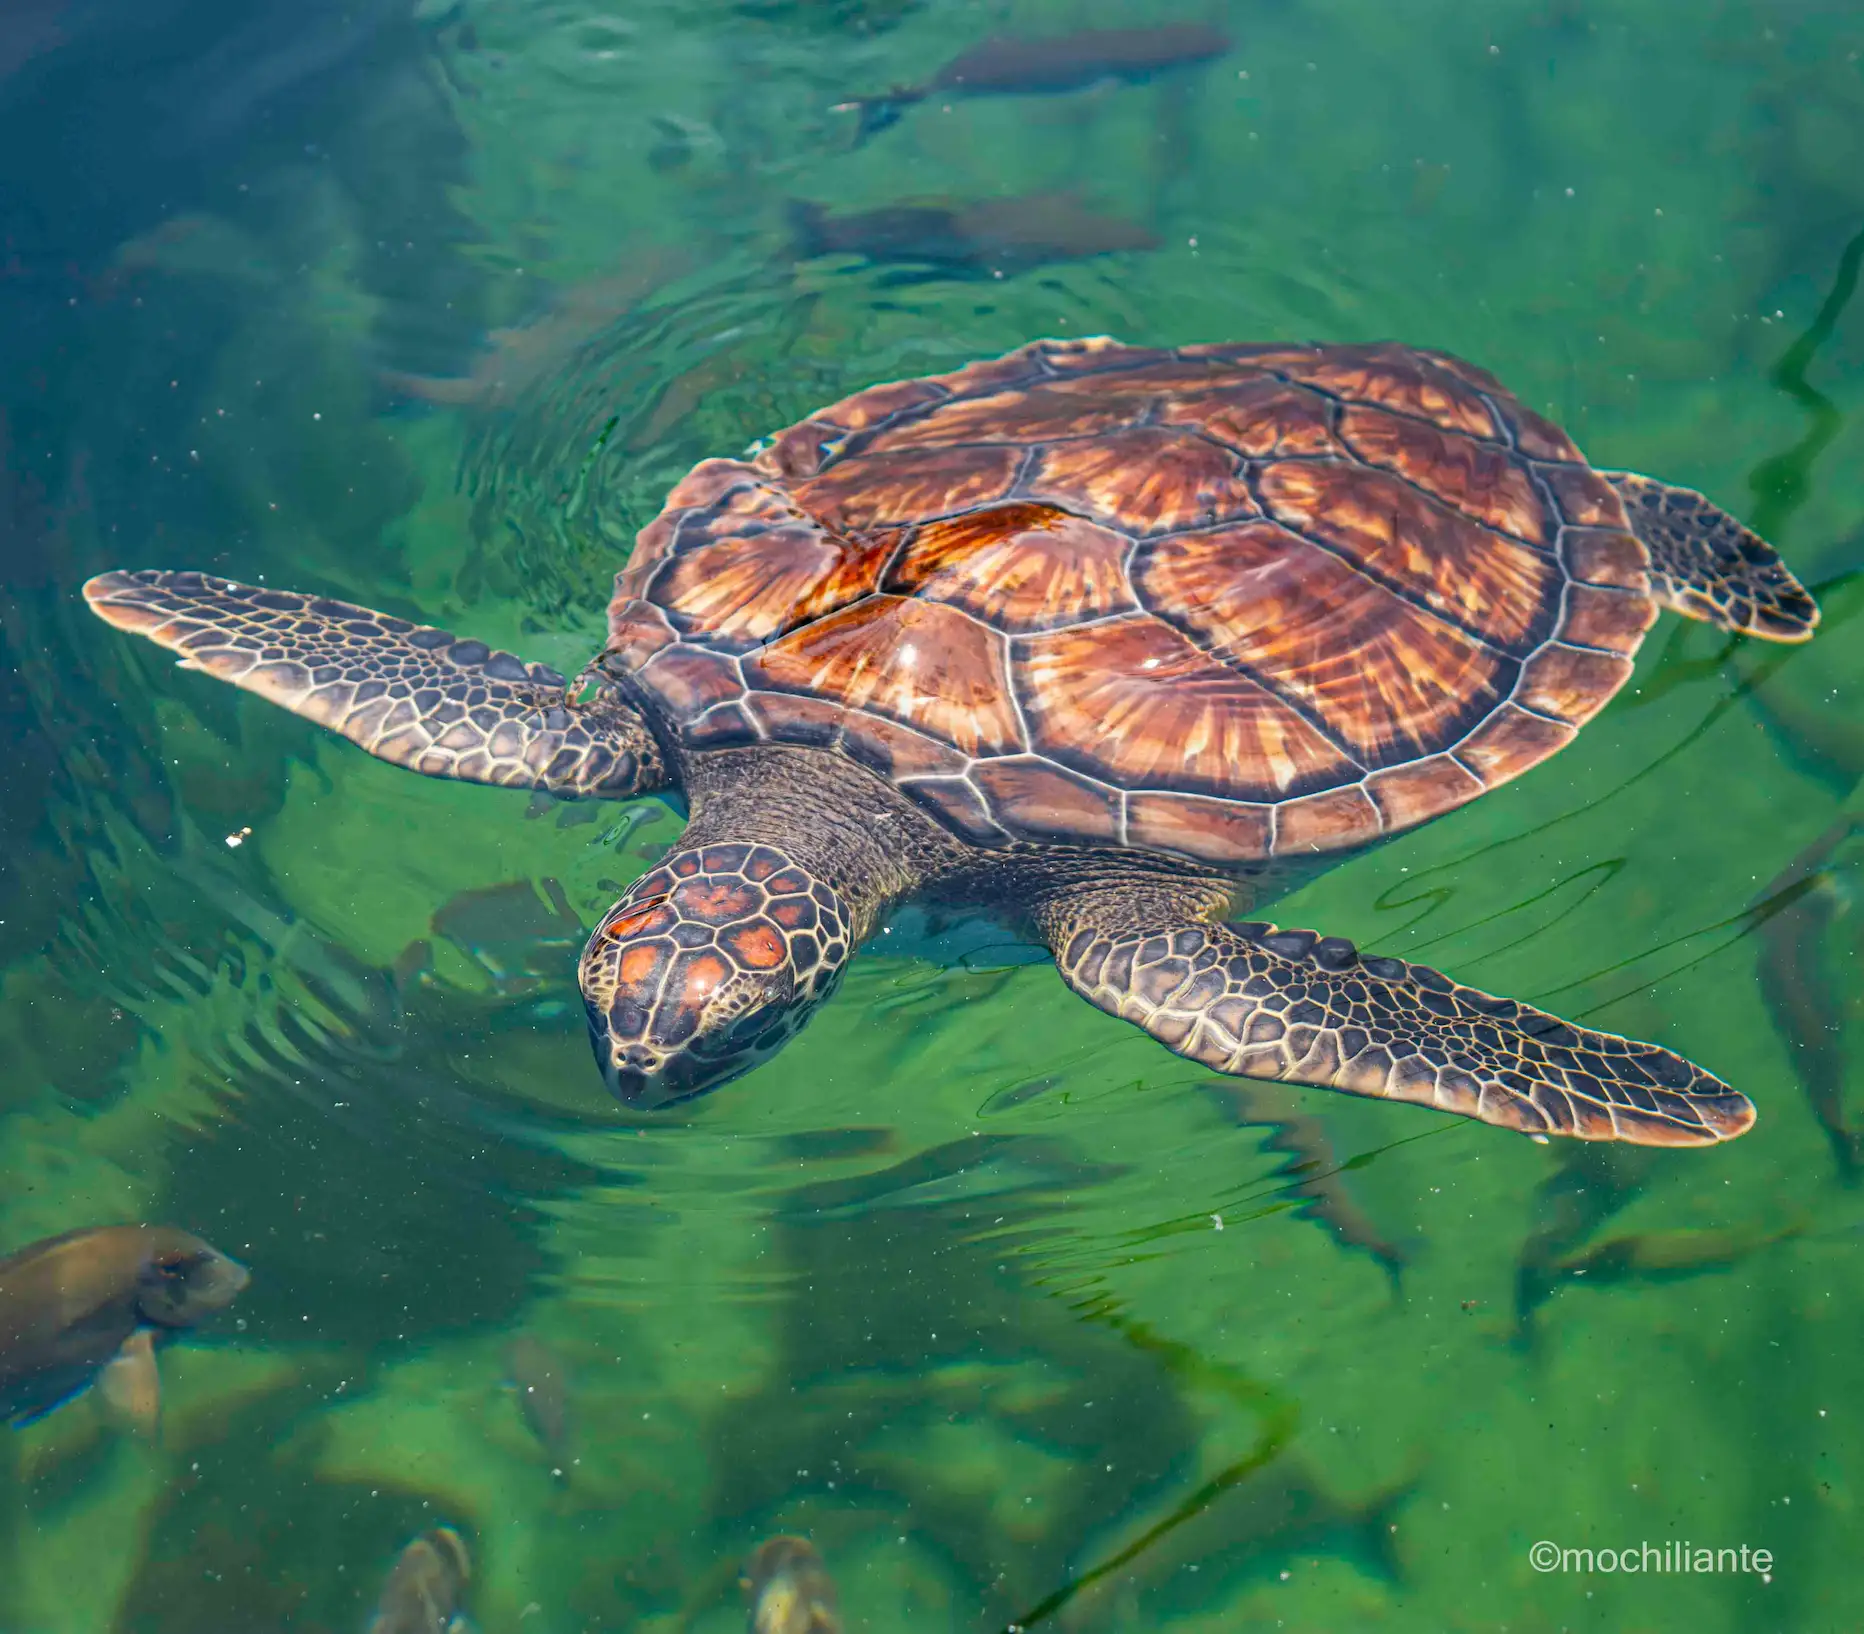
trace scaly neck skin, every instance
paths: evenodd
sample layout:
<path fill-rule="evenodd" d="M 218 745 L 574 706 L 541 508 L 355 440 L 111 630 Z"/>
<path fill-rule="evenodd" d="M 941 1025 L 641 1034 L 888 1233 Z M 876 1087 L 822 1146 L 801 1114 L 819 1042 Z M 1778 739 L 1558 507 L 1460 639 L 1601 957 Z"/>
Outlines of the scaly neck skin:
<path fill-rule="evenodd" d="M 978 854 L 937 825 L 882 778 L 833 751 L 756 747 L 688 755 L 680 769 L 692 816 L 678 850 L 718 843 L 756 842 L 772 846 L 806 868 L 845 900 L 853 916 L 856 942 L 867 938 L 888 908 L 918 890 L 926 880 L 963 865 Z"/>

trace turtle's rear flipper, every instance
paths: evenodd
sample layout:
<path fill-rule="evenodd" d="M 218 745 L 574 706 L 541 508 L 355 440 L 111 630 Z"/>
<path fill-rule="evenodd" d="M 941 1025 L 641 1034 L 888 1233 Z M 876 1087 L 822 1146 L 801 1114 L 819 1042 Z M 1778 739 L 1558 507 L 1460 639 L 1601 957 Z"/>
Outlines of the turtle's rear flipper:
<path fill-rule="evenodd" d="M 1783 642 L 1807 640 L 1820 619 L 1818 606 L 1771 546 L 1698 492 L 1631 473 L 1605 472 L 1624 503 L 1634 529 L 1652 555 L 1652 594 L 1673 611 L 1734 631 Z"/>
<path fill-rule="evenodd" d="M 1663 1146 L 1704 1146 L 1741 1135 L 1756 1114 L 1748 1099 L 1670 1050 L 1578 1027 L 1528 1006 L 1463 987 L 1434 970 L 1394 958 L 1362 957 L 1349 942 L 1269 925 L 1160 920 L 1160 894 L 1142 887 L 1112 886 L 1054 902 L 1043 925 L 1068 985 L 1098 1007 L 1135 1023 L 1179 1054 L 1227 1074 L 1297 1083 L 1426 1105 L 1525 1133 Z"/>
<path fill-rule="evenodd" d="M 85 599 L 103 620 L 180 654 L 182 667 L 205 671 L 337 732 L 379 758 L 428 775 L 506 786 L 548 789 L 558 794 L 625 797 L 658 787 L 663 780 L 662 756 L 640 715 L 604 691 L 585 705 L 570 702 L 563 676 L 485 645 L 335 600 L 253 586 L 191 572 L 105 573 L 84 585 Z"/>

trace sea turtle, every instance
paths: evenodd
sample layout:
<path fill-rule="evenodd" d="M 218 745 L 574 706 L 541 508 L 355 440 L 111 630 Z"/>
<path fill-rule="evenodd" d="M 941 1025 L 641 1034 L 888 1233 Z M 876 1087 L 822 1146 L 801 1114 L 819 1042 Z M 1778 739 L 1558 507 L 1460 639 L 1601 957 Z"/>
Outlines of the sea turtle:
<path fill-rule="evenodd" d="M 1580 1027 L 1336 938 L 1235 918 L 1329 862 L 1462 804 L 1546 759 L 1615 693 L 1661 606 L 1746 634 L 1793 642 L 1812 632 L 1818 609 L 1770 547 L 1696 492 L 1590 467 L 1568 437 L 1475 366 L 1397 344 L 1129 346 L 1102 338 L 1040 341 L 948 374 L 873 386 L 777 434 L 739 459 L 706 459 L 679 483 L 618 576 L 604 651 L 574 680 L 476 642 L 334 600 L 185 572 L 109 572 L 84 587 L 96 613 L 401 765 L 429 775 L 612 799 L 677 788 L 691 808 L 686 836 L 600 920 L 579 967 L 596 1057 L 614 1093 L 650 1107 L 701 1093 L 771 1055 L 830 993 L 855 947 L 907 898 L 985 909 L 1041 938 L 1076 993 L 1216 1071 L 1423 1103 L 1531 1134 L 1692 1146 L 1740 1135 L 1755 1116 L 1749 1100 L 1671 1051 Z"/>

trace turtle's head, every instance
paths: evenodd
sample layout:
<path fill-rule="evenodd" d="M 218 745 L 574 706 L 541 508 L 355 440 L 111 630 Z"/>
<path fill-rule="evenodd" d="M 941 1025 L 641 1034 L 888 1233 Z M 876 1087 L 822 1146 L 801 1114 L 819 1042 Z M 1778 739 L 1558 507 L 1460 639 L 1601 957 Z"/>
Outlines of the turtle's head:
<path fill-rule="evenodd" d="M 677 851 L 641 878 L 602 920 L 583 953 L 579 975 L 597 1060 L 613 1093 L 629 1105 L 653 1109 L 695 1096 L 746 1072 L 780 1049 L 835 987 L 852 946 L 851 915 L 840 895 L 782 852 L 763 844 L 714 844 Z"/>

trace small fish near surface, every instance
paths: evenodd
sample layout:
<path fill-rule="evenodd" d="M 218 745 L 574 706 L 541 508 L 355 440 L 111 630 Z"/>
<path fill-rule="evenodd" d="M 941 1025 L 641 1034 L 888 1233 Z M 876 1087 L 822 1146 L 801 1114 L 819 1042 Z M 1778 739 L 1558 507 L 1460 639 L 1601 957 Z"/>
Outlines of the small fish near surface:
<path fill-rule="evenodd" d="M 1727 1269 L 1760 1250 L 1801 1235 L 1805 1229 L 1803 1221 L 1776 1228 L 1680 1229 L 1621 1235 L 1557 1260 L 1553 1270 L 1561 1280 L 1584 1278 L 1594 1286 L 1637 1281 L 1662 1281 Z"/>
<path fill-rule="evenodd" d="M 835 111 L 858 111 L 857 145 L 897 122 L 905 108 L 935 94 L 963 96 L 1054 94 L 1108 82 L 1136 84 L 1169 70 L 1202 64 L 1229 53 L 1233 42 L 1222 29 L 1202 23 L 1169 23 L 1147 28 L 1092 30 L 1035 38 L 993 36 L 959 54 L 923 84 L 837 104 Z"/>
<path fill-rule="evenodd" d="M 468 1625 L 461 1612 L 465 1591 L 472 1575 L 470 1553 L 459 1533 L 449 1526 L 439 1526 L 416 1537 L 402 1550 L 390 1571 L 367 1627 L 367 1634 L 462 1634 Z"/>
<path fill-rule="evenodd" d="M 1864 1174 L 1864 1140 L 1848 1107 L 1847 1085 L 1852 1079 L 1845 1038 L 1853 988 L 1844 974 L 1849 961 L 1833 947 L 1839 922 L 1850 910 L 1856 894 L 1854 874 L 1841 865 L 1843 850 L 1864 831 L 1864 808 L 1848 812 L 1797 855 L 1762 891 L 1751 907 L 1767 912 L 1755 931 L 1760 992 L 1815 1117 L 1830 1143 L 1841 1184 L 1856 1185 Z"/>
<path fill-rule="evenodd" d="M 1229 1079 L 1208 1081 L 1202 1087 L 1241 1124 L 1272 1130 L 1263 1147 L 1290 1159 L 1277 1171 L 1292 1196 L 1300 1200 L 1294 1212 L 1323 1226 L 1342 1246 L 1362 1250 L 1384 1268 L 1396 1293 L 1409 1255 L 1384 1234 L 1354 1197 L 1344 1175 L 1348 1164 L 1337 1155 L 1323 1120 L 1304 1111 L 1296 1093 L 1279 1085 Z"/>
<path fill-rule="evenodd" d="M 0 1421 L 16 1428 L 34 1422 L 97 1383 L 106 1402 L 142 1430 L 153 1430 L 160 1405 L 154 1349 L 230 1304 L 251 1278 L 245 1268 L 193 1236 L 164 1226 L 126 1225 L 80 1230 L 40 1241 L 0 1260 Z"/>
<path fill-rule="evenodd" d="M 760 1544 L 747 1563 L 741 1581 L 749 1607 L 747 1634 L 843 1634 L 837 1589 L 818 1550 L 804 1538 L 779 1535 Z"/>
<path fill-rule="evenodd" d="M 567 1371 L 560 1357 L 541 1341 L 529 1335 L 519 1335 L 506 1350 L 507 1375 L 517 1394 L 517 1403 L 526 1424 L 551 1459 L 553 1477 L 560 1481 L 566 1479 L 570 1433 L 569 1389 Z"/>
<path fill-rule="evenodd" d="M 1103 254 L 1156 249 L 1160 240 L 1139 224 L 1098 213 L 1066 193 L 1038 193 L 969 203 L 938 200 L 902 203 L 848 214 L 832 214 L 817 202 L 793 201 L 788 210 L 798 260 L 837 255 L 859 257 L 874 265 L 911 265 L 963 277 L 1006 276 L 1052 262 L 1086 259 Z"/>
<path fill-rule="evenodd" d="M 522 992 L 560 975 L 587 934 L 559 880 L 546 877 L 535 884 L 525 880 L 466 890 L 449 899 L 433 916 L 430 925 L 433 935 L 448 942 L 489 976 L 500 993 Z"/>

